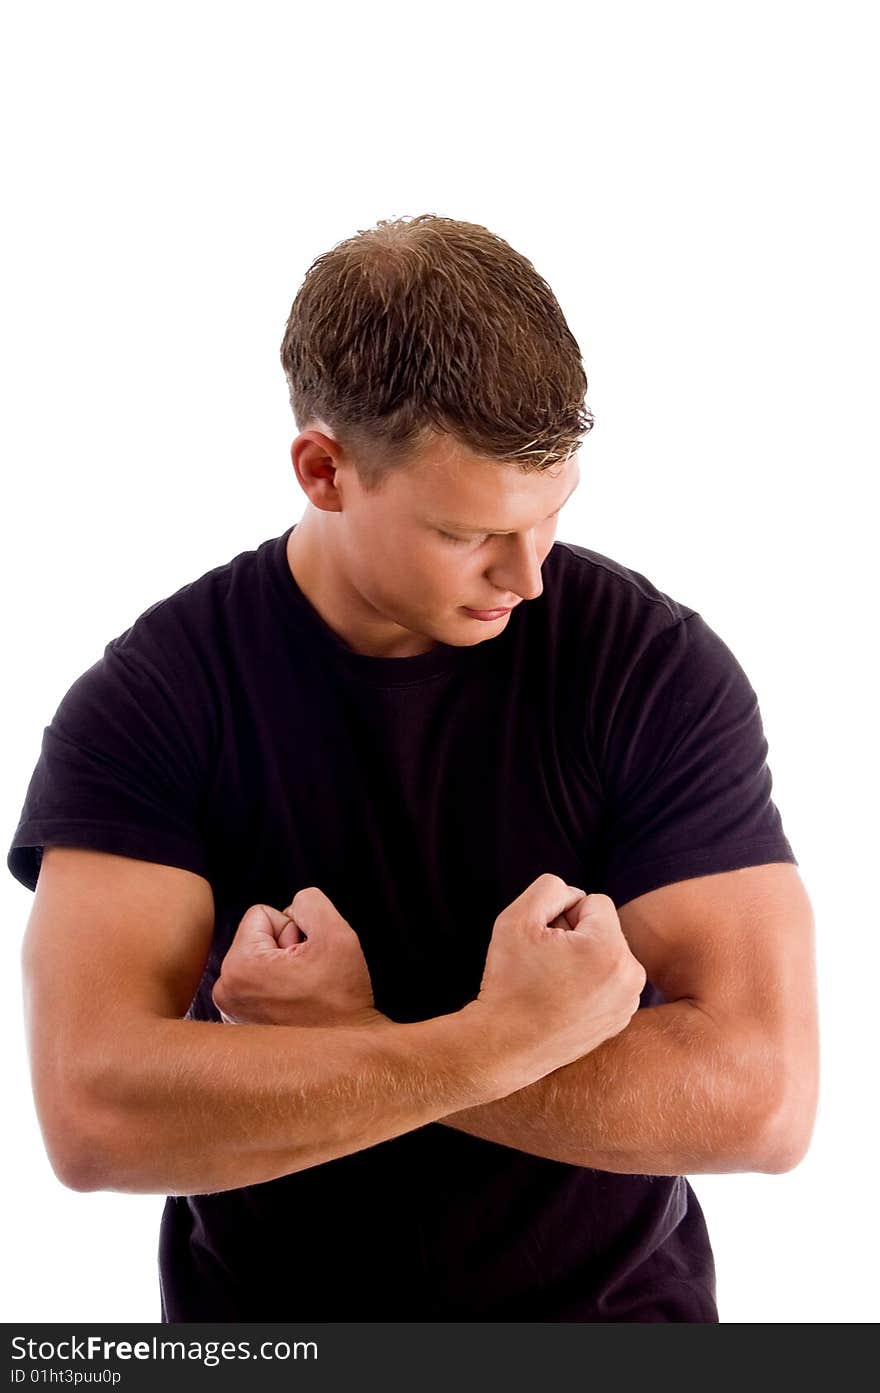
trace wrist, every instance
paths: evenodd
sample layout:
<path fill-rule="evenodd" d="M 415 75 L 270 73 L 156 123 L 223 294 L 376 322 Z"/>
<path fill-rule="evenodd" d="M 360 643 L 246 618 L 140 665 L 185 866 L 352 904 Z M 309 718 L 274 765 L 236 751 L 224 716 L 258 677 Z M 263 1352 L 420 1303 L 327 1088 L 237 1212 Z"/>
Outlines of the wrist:
<path fill-rule="evenodd" d="M 512 1036 L 509 1025 L 495 1009 L 474 998 L 456 1013 L 459 1031 L 470 1047 L 475 1065 L 482 1070 L 488 1087 L 493 1090 L 492 1099 L 503 1097 L 533 1083 L 541 1075 L 541 1070 L 534 1066 L 533 1052 Z"/>
<path fill-rule="evenodd" d="M 376 1021 L 362 1029 L 396 1070 L 418 1080 L 418 1087 L 445 1103 L 445 1114 L 495 1101 L 531 1081 L 531 1076 L 523 1077 L 522 1071 L 512 1067 L 502 1051 L 496 1046 L 485 1012 L 477 1013 L 466 1008 L 414 1022 Z"/>

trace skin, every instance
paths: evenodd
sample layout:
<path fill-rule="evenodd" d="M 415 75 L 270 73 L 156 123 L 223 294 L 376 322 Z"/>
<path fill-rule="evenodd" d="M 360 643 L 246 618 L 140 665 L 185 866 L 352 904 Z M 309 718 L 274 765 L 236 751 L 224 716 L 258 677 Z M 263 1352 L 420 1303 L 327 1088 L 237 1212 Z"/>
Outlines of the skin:
<path fill-rule="evenodd" d="M 665 1003 L 636 1013 L 590 1053 L 501 1099 L 447 1116 L 443 1122 L 477 1137 L 553 1159 L 612 1172 L 665 1175 L 787 1170 L 798 1164 L 808 1146 L 816 1105 L 818 1070 L 812 916 L 806 894 L 790 865 L 760 865 L 665 885 L 617 908 L 609 897 L 571 890 L 570 902 L 547 904 L 546 932 L 587 923 L 598 942 L 623 951 L 639 992 L 647 976 L 664 992 Z M 508 618 L 482 623 L 462 613 L 461 606 L 486 607 L 541 595 L 541 564 L 553 545 L 554 512 L 578 478 L 574 459 L 559 471 L 530 475 L 466 455 L 444 440 L 375 495 L 365 495 L 332 434 L 310 428 L 292 444 L 292 459 L 311 506 L 291 537 L 290 570 L 323 618 L 356 652 L 397 657 L 427 651 L 438 642 L 467 644 L 487 641 L 501 632 Z M 242 986 L 240 1022 L 384 1022 L 374 1005 L 357 934 L 316 886 L 307 888 L 283 911 L 252 908 L 262 929 L 261 952 L 248 952 L 252 923 L 243 928 L 236 971 L 219 988 Z M 441 536 L 447 520 L 511 533 L 505 537 L 479 535 L 459 546 Z M 489 978 L 505 953 L 498 917 L 486 961 Z M 269 942 L 263 910 L 276 925 Z"/>
<path fill-rule="evenodd" d="M 448 437 L 434 435 L 404 469 L 392 471 L 378 490 L 364 490 L 351 457 L 323 421 L 296 437 L 290 452 L 297 478 L 309 501 L 307 510 L 288 540 L 287 560 L 298 585 L 321 617 L 353 651 L 371 656 L 406 657 L 429 651 L 439 643 L 468 646 L 498 636 L 510 614 L 486 622 L 469 616 L 462 607 L 487 610 L 536 598 L 543 592 L 541 568 L 553 544 L 560 510 L 581 480 L 576 455 L 547 471 L 530 473 L 473 454 Z M 284 911 L 265 905 L 252 906 L 243 917 L 214 987 L 214 1001 L 226 1022 L 318 1025 L 379 1023 L 387 1020 L 375 1008 L 369 976 L 357 934 L 319 887 L 302 889 Z M 575 890 L 576 902 L 550 926 L 574 929 L 589 909 L 585 892 Z M 613 902 L 606 896 L 591 896 L 591 907 L 614 919 L 621 934 Z"/>
<path fill-rule="evenodd" d="M 376 1010 L 368 969 L 357 935 L 320 888 L 301 889 L 285 912 L 268 905 L 253 905 L 242 918 L 212 991 L 213 999 L 225 1022 L 233 1024 L 320 1025 L 373 1025 L 389 1019 Z"/>
<path fill-rule="evenodd" d="M 438 436 L 413 457 L 408 467 L 389 474 L 378 491 L 366 492 L 360 484 L 354 463 L 324 425 L 302 432 L 291 445 L 291 456 L 297 478 L 309 501 L 305 514 L 288 539 L 287 562 L 300 588 L 331 629 L 355 652 L 371 656 L 404 657 L 430 651 L 438 642 L 466 646 L 491 640 L 504 630 L 510 615 L 486 622 L 470 617 L 462 607 L 486 610 L 515 605 L 542 595 L 541 568 L 553 544 L 559 511 L 580 479 L 577 454 L 548 471 L 530 473 L 471 454 L 447 437 Z"/>
<path fill-rule="evenodd" d="M 267 905 L 252 905 L 242 919 L 213 988 L 213 1000 L 226 1023 L 300 1026 L 385 1025 L 390 1019 L 376 1009 L 368 970 L 358 936 L 325 893 L 315 886 L 300 890 L 284 912 Z M 587 895 L 577 887 L 563 887 L 557 877 L 538 877 L 513 904 L 531 904 L 549 932 L 590 926 L 598 951 L 630 957 L 612 899 L 602 894 Z M 493 955 L 505 953 L 503 930 L 496 943 L 494 930 L 484 977 L 496 977 L 498 968 Z M 645 983 L 644 969 L 632 959 L 632 1010 Z M 563 889 L 567 894 L 566 907 L 558 914 L 552 904 Z M 597 960 L 596 977 L 603 975 Z"/>

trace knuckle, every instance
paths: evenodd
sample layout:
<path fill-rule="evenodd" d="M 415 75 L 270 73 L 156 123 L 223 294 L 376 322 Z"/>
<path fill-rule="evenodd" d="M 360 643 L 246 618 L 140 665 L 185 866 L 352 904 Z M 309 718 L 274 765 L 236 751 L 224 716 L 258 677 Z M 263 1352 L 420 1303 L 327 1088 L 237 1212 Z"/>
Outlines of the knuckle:
<path fill-rule="evenodd" d="M 626 949 L 618 954 L 615 963 L 615 969 L 622 990 L 629 992 L 635 988 L 639 973 L 633 969 L 633 959 Z"/>
<path fill-rule="evenodd" d="M 301 910 L 307 910 L 310 906 L 314 907 L 315 903 L 321 898 L 322 894 L 318 887 L 312 886 L 308 886 L 300 889 L 293 898 L 290 907 L 292 911 Z"/>
<path fill-rule="evenodd" d="M 645 985 L 644 981 L 634 980 L 631 979 L 629 983 L 629 989 L 628 993 L 630 998 L 634 1004 L 632 1009 L 636 1009 L 640 1001 L 642 991 Z"/>
<path fill-rule="evenodd" d="M 606 894 L 599 892 L 592 892 L 590 896 L 590 907 L 593 912 L 604 912 L 610 909 L 617 913 L 613 900 Z"/>
<path fill-rule="evenodd" d="M 645 984 L 646 978 L 646 972 L 642 963 L 630 953 L 629 956 L 629 968 L 633 982 L 640 984 L 639 990 Z"/>
<path fill-rule="evenodd" d="M 237 958 L 230 960 L 225 960 L 221 967 L 221 972 L 215 984 L 214 991 L 220 990 L 227 1001 L 232 999 L 240 992 L 242 974 Z"/>

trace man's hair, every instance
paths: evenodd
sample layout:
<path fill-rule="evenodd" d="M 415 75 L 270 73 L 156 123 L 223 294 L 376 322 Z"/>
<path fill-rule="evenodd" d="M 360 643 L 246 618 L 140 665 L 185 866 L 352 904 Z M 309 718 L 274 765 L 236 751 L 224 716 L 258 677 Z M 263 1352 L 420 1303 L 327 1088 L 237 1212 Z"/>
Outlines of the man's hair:
<path fill-rule="evenodd" d="M 548 284 L 522 254 L 481 225 L 426 213 L 410 218 L 386 219 L 337 244 L 313 261 L 293 302 L 281 346 L 281 357 L 297 429 L 324 422 L 351 456 L 364 489 L 377 489 L 392 469 L 402 468 L 439 432 L 476 454 L 533 473 L 567 461 L 593 426 L 593 415 L 583 403 L 588 386 L 578 345 Z"/>

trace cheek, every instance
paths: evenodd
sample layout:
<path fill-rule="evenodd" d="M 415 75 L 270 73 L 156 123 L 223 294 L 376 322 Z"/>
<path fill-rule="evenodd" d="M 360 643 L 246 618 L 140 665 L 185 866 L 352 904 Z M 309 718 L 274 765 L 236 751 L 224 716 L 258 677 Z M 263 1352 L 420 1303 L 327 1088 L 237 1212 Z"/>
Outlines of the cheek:
<path fill-rule="evenodd" d="M 479 576 L 479 560 L 473 553 L 468 553 L 466 548 L 459 549 L 451 545 L 440 550 L 432 550 L 431 554 L 423 558 L 419 567 L 421 582 L 421 600 L 425 607 L 436 609 L 446 609 L 468 603 L 474 592 L 474 578 Z"/>
<path fill-rule="evenodd" d="M 455 597 L 462 587 L 466 573 L 466 566 L 463 560 L 441 555 L 431 559 L 425 573 L 425 590 L 442 602 Z"/>
<path fill-rule="evenodd" d="M 370 563 L 375 584 L 385 603 L 414 615 L 466 602 L 460 597 L 468 594 L 468 580 L 472 572 L 473 559 L 450 555 L 446 549 L 422 546 L 407 548 L 394 544 L 392 539 L 379 537 Z"/>

